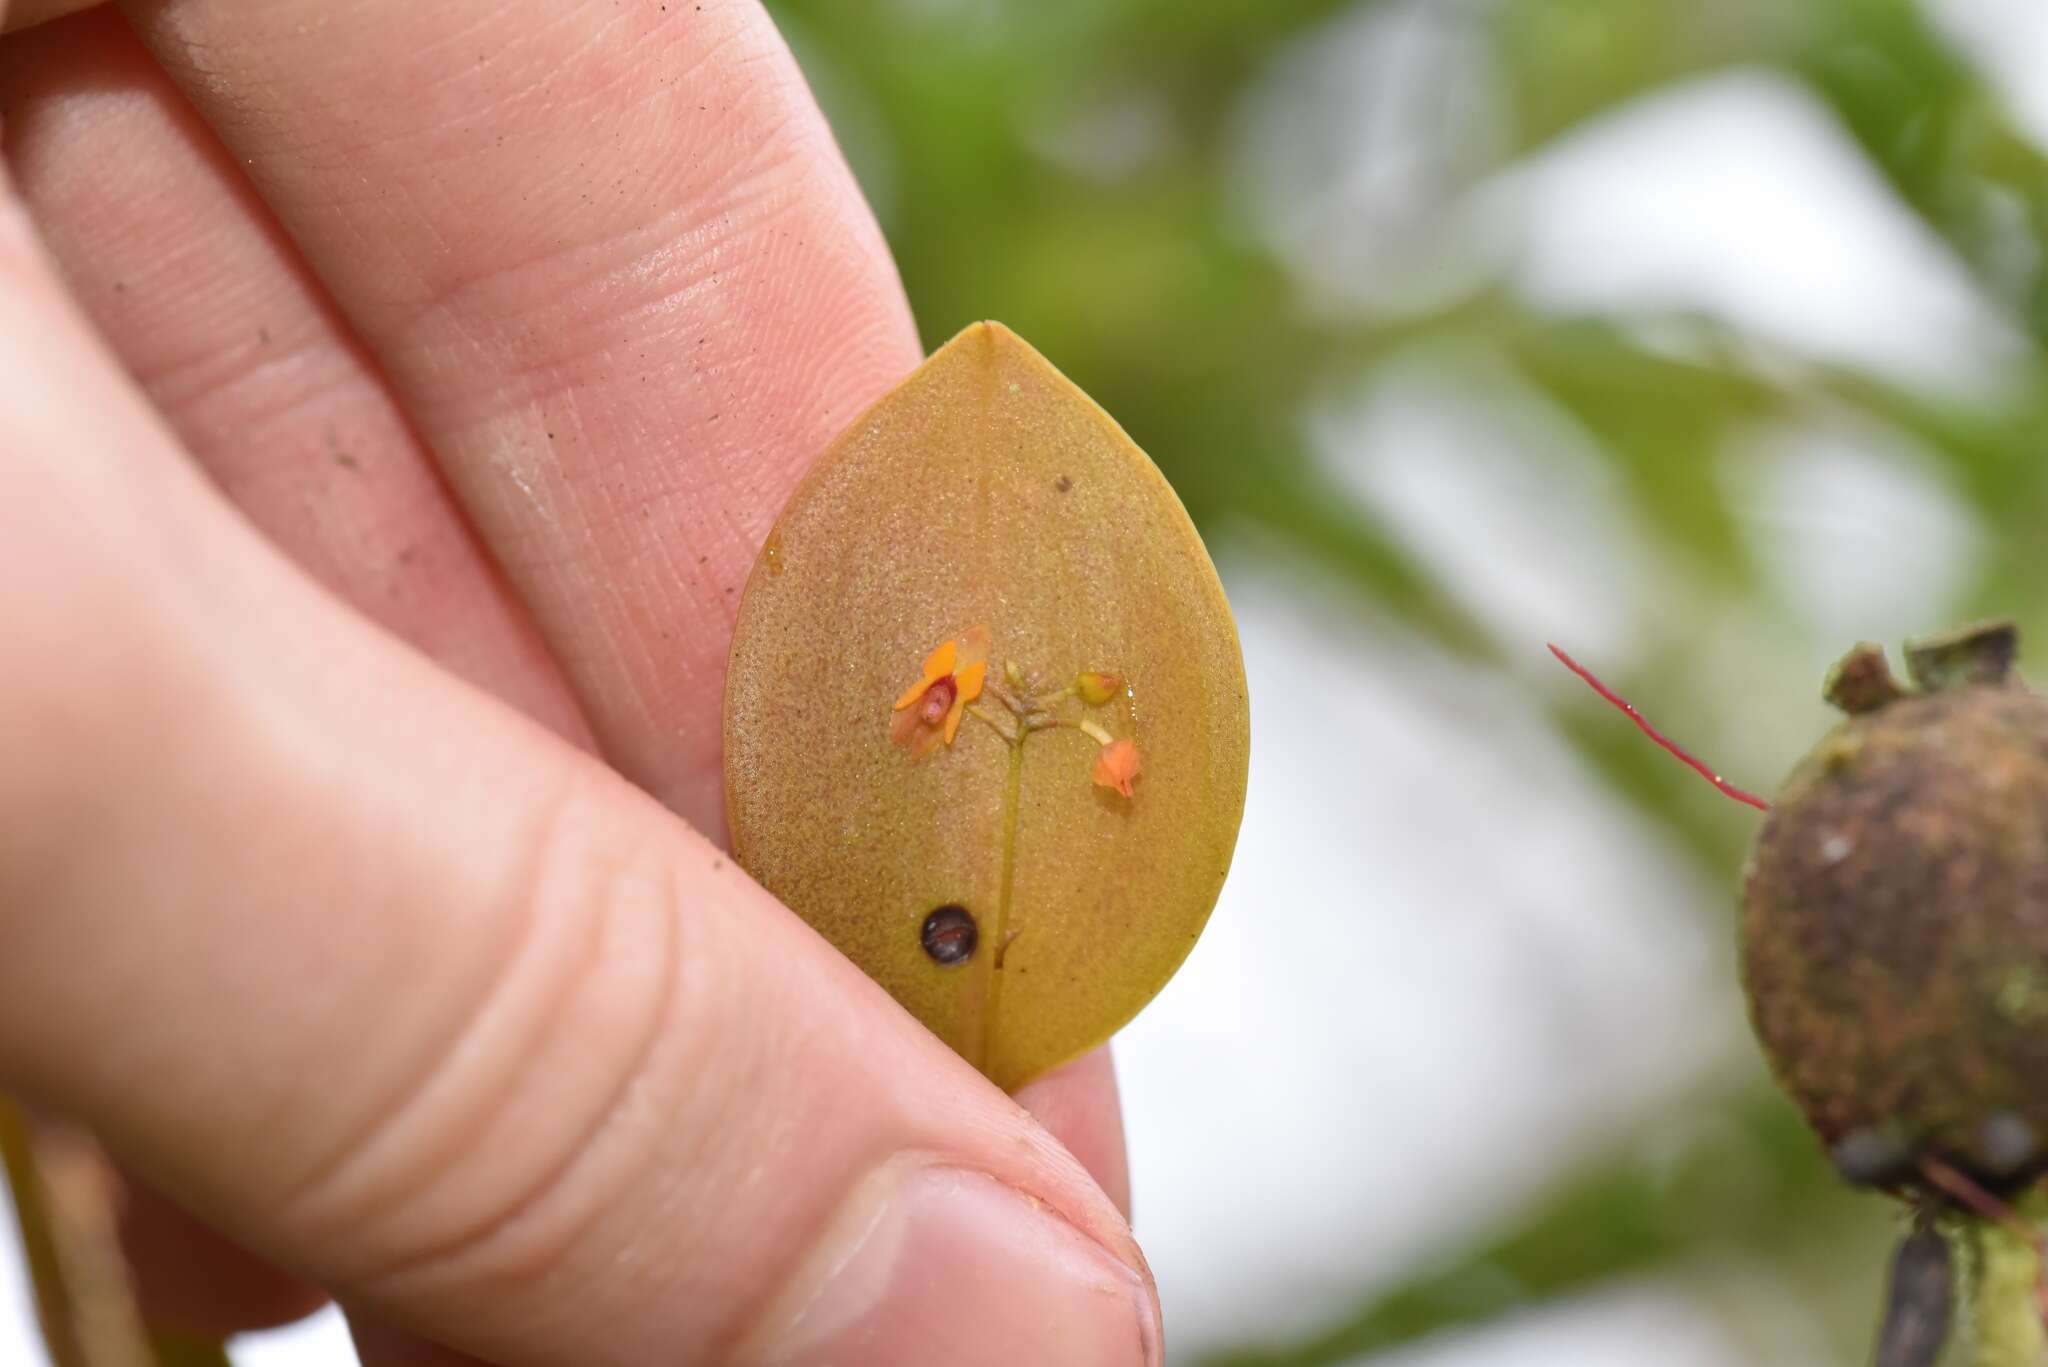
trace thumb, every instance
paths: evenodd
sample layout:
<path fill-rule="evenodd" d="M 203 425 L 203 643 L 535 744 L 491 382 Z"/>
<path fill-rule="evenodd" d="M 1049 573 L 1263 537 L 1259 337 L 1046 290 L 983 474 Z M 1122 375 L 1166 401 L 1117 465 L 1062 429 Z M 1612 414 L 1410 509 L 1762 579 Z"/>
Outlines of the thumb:
<path fill-rule="evenodd" d="M 1148 1273 L 1121 1217 L 1065 1150 L 703 840 L 597 762 L 446 675 L 322 596 L 240 523 L 192 471 L 58 295 L 14 207 L 0 208 L 0 799 L 0 1081 L 88 1117 L 125 1161 L 215 1225 L 380 1318 L 507 1367 L 528 1363 L 1135 1364 L 1159 1361 L 1157 1313 Z"/>

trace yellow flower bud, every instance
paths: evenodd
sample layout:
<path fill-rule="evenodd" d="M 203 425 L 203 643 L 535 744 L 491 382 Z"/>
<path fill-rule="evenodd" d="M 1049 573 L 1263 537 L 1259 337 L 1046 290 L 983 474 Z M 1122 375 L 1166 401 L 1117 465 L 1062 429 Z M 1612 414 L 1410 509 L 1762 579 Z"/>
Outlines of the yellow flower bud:
<path fill-rule="evenodd" d="M 1094 671 L 1085 671 L 1077 674 L 1074 686 L 1076 695 L 1088 706 L 1102 706 L 1121 694 L 1124 688 L 1124 679 L 1118 674 Z"/>

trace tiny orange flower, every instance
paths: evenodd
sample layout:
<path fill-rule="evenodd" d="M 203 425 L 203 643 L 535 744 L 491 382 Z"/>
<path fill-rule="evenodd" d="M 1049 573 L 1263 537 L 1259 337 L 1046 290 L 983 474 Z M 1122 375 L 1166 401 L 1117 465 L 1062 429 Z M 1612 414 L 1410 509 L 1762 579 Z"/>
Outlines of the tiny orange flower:
<path fill-rule="evenodd" d="M 1133 783 L 1140 775 L 1140 763 L 1137 747 L 1131 739 L 1121 737 L 1102 746 L 1093 764 L 1092 777 L 1095 784 L 1113 789 L 1126 798 L 1133 797 Z"/>
<path fill-rule="evenodd" d="M 914 758 L 924 756 L 941 743 L 952 744 L 966 707 L 980 695 L 986 678 L 989 634 L 986 628 L 978 626 L 940 644 L 926 657 L 921 676 L 894 702 L 891 741 L 909 748 Z"/>

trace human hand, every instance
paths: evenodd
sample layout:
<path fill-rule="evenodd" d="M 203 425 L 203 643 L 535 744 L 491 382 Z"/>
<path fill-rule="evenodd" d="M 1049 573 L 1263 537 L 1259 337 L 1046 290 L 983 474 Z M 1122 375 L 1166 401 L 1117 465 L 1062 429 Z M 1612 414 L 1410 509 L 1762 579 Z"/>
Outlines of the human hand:
<path fill-rule="evenodd" d="M 129 1221 L 146 1305 L 182 1327 L 221 1333 L 306 1309 L 311 1284 L 340 1297 L 371 1367 L 455 1363 L 1134 1364 L 1159 1358 L 1155 1297 L 1123 1217 L 1122 1141 L 1106 1055 L 1034 1084 L 1017 1104 L 985 1083 L 721 855 L 718 702 L 737 592 L 759 541 L 809 457 L 918 358 L 888 254 L 779 38 L 753 3 L 638 0 L 566 7 L 174 0 L 78 14 L 0 38 L 0 139 L 15 185 L 0 196 L 0 1083 L 87 1119 L 140 1179 Z"/>

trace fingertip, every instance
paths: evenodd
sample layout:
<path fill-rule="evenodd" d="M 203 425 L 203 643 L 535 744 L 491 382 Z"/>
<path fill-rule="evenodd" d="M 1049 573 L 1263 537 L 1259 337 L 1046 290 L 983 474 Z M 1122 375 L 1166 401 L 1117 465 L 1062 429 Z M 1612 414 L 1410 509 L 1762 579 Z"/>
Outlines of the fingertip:
<path fill-rule="evenodd" d="M 734 1355 L 737 1361 L 773 1367 L 953 1367 L 968 1363 L 1058 1363 L 1068 1367 L 1157 1367 L 1161 1357 L 1157 1299 L 1147 1270 L 1063 1221 L 1042 1202 L 982 1173 L 907 1160 L 887 1166 L 864 1184 L 781 1299 Z"/>
<path fill-rule="evenodd" d="M 1111 1047 L 1106 1045 L 1018 1089 L 1014 1098 L 1083 1165 L 1128 1221 L 1131 1213 L 1128 1155 Z"/>

